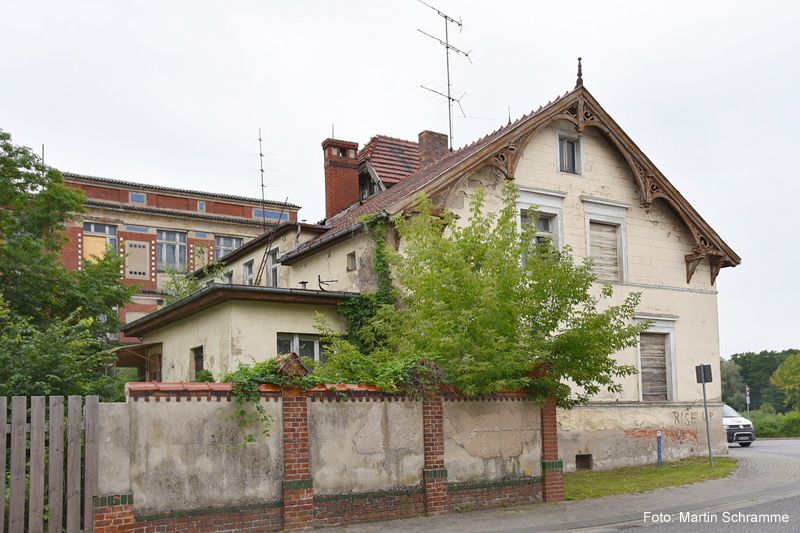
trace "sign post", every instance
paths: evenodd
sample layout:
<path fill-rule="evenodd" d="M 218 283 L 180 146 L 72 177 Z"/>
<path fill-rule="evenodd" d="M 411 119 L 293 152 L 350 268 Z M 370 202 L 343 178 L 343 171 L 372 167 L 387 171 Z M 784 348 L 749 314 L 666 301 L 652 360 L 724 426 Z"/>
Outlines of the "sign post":
<path fill-rule="evenodd" d="M 750 390 L 749 386 L 746 385 L 746 394 L 747 414 L 747 418 L 750 419 Z"/>
<path fill-rule="evenodd" d="M 657 437 L 658 459 L 658 465 L 662 467 L 662 432 L 661 430 L 657 430 Z"/>
<path fill-rule="evenodd" d="M 710 437 L 710 427 L 707 403 L 706 384 L 712 382 L 712 378 L 711 365 L 701 365 L 696 366 L 696 377 L 698 383 L 702 383 L 703 389 L 705 416 L 707 431 L 708 449 L 709 453 L 710 465 L 714 466 L 712 449 Z"/>

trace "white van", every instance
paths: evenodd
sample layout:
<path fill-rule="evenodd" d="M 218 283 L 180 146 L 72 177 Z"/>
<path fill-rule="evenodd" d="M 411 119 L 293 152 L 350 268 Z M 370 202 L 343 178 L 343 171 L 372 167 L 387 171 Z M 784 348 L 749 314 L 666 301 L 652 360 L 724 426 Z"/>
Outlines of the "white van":
<path fill-rule="evenodd" d="M 727 439 L 728 443 L 738 442 L 743 448 L 749 446 L 756 438 L 754 427 L 751 421 L 743 417 L 735 410 L 727 405 L 723 405 L 723 421 L 724 427 L 727 433 Z"/>

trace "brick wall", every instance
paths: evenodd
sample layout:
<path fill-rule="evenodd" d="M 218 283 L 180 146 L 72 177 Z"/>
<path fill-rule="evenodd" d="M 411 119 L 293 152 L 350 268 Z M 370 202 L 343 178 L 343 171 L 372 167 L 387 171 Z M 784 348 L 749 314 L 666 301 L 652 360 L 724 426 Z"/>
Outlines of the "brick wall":
<path fill-rule="evenodd" d="M 552 397 L 547 399 L 542 408 L 542 473 L 544 480 L 544 501 L 564 501 L 563 482 L 563 462 L 559 459 L 558 438 L 558 426 L 555 401 Z"/>
<path fill-rule="evenodd" d="M 358 166 L 356 155 L 359 143 L 330 139 L 326 139 L 322 144 L 324 152 L 325 174 L 326 218 L 327 220 L 360 200 Z"/>

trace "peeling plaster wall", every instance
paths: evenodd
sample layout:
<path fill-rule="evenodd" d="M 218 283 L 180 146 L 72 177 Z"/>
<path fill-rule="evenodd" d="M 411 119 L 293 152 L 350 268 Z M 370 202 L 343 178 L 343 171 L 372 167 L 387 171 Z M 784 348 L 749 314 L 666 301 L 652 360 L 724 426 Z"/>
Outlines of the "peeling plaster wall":
<path fill-rule="evenodd" d="M 559 434 L 559 449 L 565 470 L 575 470 L 575 455 L 592 454 L 593 469 L 610 469 L 623 466 L 646 464 L 657 462 L 657 431 L 662 430 L 662 456 L 664 461 L 677 460 L 685 457 L 708 455 L 708 445 L 703 405 L 678 403 L 668 405 L 658 404 L 616 404 L 599 404 L 558 411 Z M 713 454 L 727 454 L 727 440 L 722 424 L 721 403 L 709 404 L 709 418 Z"/>
<path fill-rule="evenodd" d="M 313 402 L 309 404 L 310 462 L 315 495 L 329 495 L 349 492 L 358 493 L 412 486 L 420 483 L 424 460 L 423 447 L 422 401 L 390 401 L 358 402 L 344 401 L 340 402 Z"/>
<path fill-rule="evenodd" d="M 243 446 L 243 433 L 236 423 L 226 419 L 234 409 L 234 402 L 201 401 L 159 402 L 130 401 L 126 404 L 114 404 L 113 412 L 126 408 L 129 425 L 129 472 L 130 488 L 134 495 L 134 509 L 137 514 L 160 513 L 176 510 L 204 509 L 280 500 L 282 492 L 280 482 L 283 477 L 282 421 L 280 401 L 263 401 L 262 405 L 274 418 L 268 438 L 262 435 L 260 427 L 254 424 L 246 429 L 256 437 L 256 442 Z M 120 417 L 116 427 L 100 424 L 101 462 L 100 490 L 124 487 L 124 464 L 116 472 L 105 469 L 112 458 L 103 459 L 103 444 L 107 443 L 109 450 L 117 454 L 115 461 L 125 463 L 125 444 L 118 441 L 123 435 L 124 417 Z"/>
<path fill-rule="evenodd" d="M 476 482 L 494 481 L 525 476 L 541 476 L 541 409 L 532 401 L 444 401 L 445 464 L 450 482 Z"/>
<path fill-rule="evenodd" d="M 299 287 L 299 281 L 309 281 L 308 289 L 318 289 L 318 275 L 325 281 L 332 281 L 324 286 L 326 290 L 335 291 L 358 292 L 374 292 L 376 288 L 376 281 L 372 266 L 372 261 L 375 244 L 373 238 L 363 232 L 359 232 L 347 240 L 320 251 L 301 261 L 291 266 L 290 280 L 294 287 Z M 351 253 L 355 253 L 357 268 L 353 270 L 347 270 L 347 255 Z"/>
<path fill-rule="evenodd" d="M 204 347 L 204 365 L 218 380 L 228 371 L 235 369 L 239 362 L 250 363 L 262 361 L 277 355 L 277 333 L 292 333 L 318 335 L 314 320 L 317 312 L 322 313 L 336 332 L 343 332 L 343 318 L 339 316 L 334 305 L 283 304 L 266 302 L 228 301 L 189 317 L 172 323 L 144 336 L 142 342 L 163 342 L 162 370 L 163 382 L 189 381 L 194 378 L 192 349 L 199 346 Z"/>
<path fill-rule="evenodd" d="M 587 255 L 586 216 L 582 195 L 631 204 L 625 213 L 627 250 L 628 278 L 627 282 L 611 282 L 615 293 L 608 305 L 620 304 L 630 293 L 642 293 L 638 314 L 674 316 L 674 352 L 671 367 L 674 378 L 670 401 L 702 401 L 702 389 L 696 385 L 694 366 L 711 363 L 715 377 L 719 375 L 719 331 L 716 287 L 710 284 L 708 265 L 703 262 L 687 285 L 684 256 L 690 253 L 695 242 L 688 229 L 665 201 L 656 199 L 648 214 L 640 205 L 639 190 L 624 159 L 603 139 L 596 128 L 586 128 L 583 139 L 584 175 L 559 172 L 557 164 L 557 130 L 575 131 L 570 122 L 558 121 L 537 134 L 524 149 L 515 176 L 517 186 L 557 191 L 567 195 L 562 199 L 564 244 L 572 248 L 574 261 L 582 261 Z M 477 188 L 486 189 L 486 210 L 499 210 L 502 206 L 501 191 L 506 178 L 497 168 L 485 166 L 456 184 L 450 193 L 433 197 L 434 204 L 449 209 L 460 216 L 458 224 L 467 224 L 469 204 Z M 592 401 L 638 401 L 640 397 L 639 375 L 618 379 L 623 386 L 623 393 L 600 392 Z M 617 352 L 616 357 L 621 363 L 639 367 L 638 348 L 633 347 Z M 708 386 L 709 401 L 719 401 L 722 395 L 718 378 Z M 593 292 L 599 295 L 601 284 L 597 283 Z"/>

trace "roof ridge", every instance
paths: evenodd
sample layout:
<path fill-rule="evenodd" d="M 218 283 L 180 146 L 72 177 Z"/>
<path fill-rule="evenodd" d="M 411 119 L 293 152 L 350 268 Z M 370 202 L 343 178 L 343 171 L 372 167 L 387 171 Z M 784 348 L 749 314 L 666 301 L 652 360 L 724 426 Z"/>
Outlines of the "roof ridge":
<path fill-rule="evenodd" d="M 97 181 L 126 186 L 148 188 L 163 191 L 204 196 L 211 196 L 221 198 L 251 202 L 261 204 L 262 200 L 258 198 L 196 190 L 173 187 L 148 183 L 114 179 L 105 177 L 82 174 L 66 171 L 62 171 L 62 175 L 66 178 L 86 179 L 92 181 Z M 266 199 L 264 200 L 267 204 L 299 208 L 300 206 L 286 202 Z"/>

